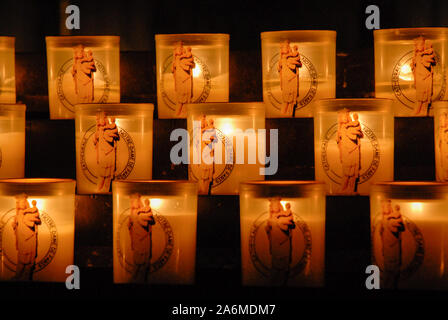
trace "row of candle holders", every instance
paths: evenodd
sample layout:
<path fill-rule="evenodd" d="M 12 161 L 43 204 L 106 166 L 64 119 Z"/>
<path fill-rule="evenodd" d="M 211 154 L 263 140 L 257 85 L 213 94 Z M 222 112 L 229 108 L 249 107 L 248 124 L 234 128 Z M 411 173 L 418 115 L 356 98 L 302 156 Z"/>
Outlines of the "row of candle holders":
<path fill-rule="evenodd" d="M 180 35 L 156 35 L 158 110 L 160 118 L 187 117 L 187 130 L 172 133 L 171 138 L 179 138 L 179 147 L 171 152 L 173 163 L 189 161 L 189 181 L 147 181 L 152 178 L 153 104 L 119 104 L 119 37 L 47 37 L 50 114 L 51 119 L 75 118 L 76 154 L 76 189 L 78 194 L 110 193 L 112 187 L 114 218 L 114 281 L 191 284 L 194 280 L 196 239 L 197 194 L 240 194 L 242 271 L 243 285 L 263 285 L 320 286 L 324 285 L 325 194 L 371 195 L 372 257 L 382 272 L 382 288 L 446 288 L 444 235 L 448 188 L 444 183 L 380 183 L 393 180 L 394 116 L 425 116 L 435 110 L 436 170 L 438 179 L 445 180 L 448 165 L 448 102 L 443 102 L 445 91 L 445 52 L 447 28 L 375 30 L 376 95 L 394 99 L 321 99 L 335 97 L 335 31 L 295 31 L 262 33 L 263 88 L 264 103 L 228 103 L 228 35 L 212 34 Z M 12 178 L 0 181 L 0 275 L 3 280 L 65 281 L 65 267 L 73 263 L 75 181 L 59 179 L 16 179 L 24 177 L 25 105 L 2 105 L 0 109 L 0 178 Z M 272 117 L 314 117 L 316 179 L 323 182 L 264 182 L 264 174 L 275 174 L 278 161 L 275 157 L 278 137 L 274 131 L 270 132 L 270 157 L 266 156 L 265 116 Z M 8 70 L 14 70 L 13 60 L 5 63 Z M 5 81 L 13 88 L 14 75 Z M 15 101 L 15 88 L 8 91 Z M 384 74 L 393 74 L 391 79 L 384 78 Z M 1 43 L 14 43 L 10 38 Z"/>
<path fill-rule="evenodd" d="M 324 184 L 313 181 L 252 181 L 240 184 L 240 212 L 242 285 L 251 286 L 286 286 L 323 287 L 325 278 L 325 211 L 326 201 Z M 195 277 L 197 203 L 197 183 L 189 181 L 159 181 L 129 180 L 113 182 L 113 274 L 115 283 L 193 284 Z M 448 289 L 446 233 L 448 225 L 446 214 L 448 207 L 448 185 L 441 183 L 393 183 L 375 183 L 370 194 L 371 237 L 373 263 L 381 269 L 381 288 Z M 66 267 L 73 264 L 74 244 L 75 181 L 66 179 L 12 179 L 0 181 L 0 280 L 64 282 L 66 278 Z M 361 271 L 367 266 L 359 266 Z"/>
<path fill-rule="evenodd" d="M 238 194 L 239 182 L 254 180 L 264 180 L 266 175 L 274 175 L 278 168 L 278 145 L 286 142 L 278 136 L 276 129 L 265 131 L 265 103 L 254 103 L 204 103 L 187 105 L 188 112 L 187 129 L 179 128 L 171 133 L 170 139 L 177 142 L 170 152 L 171 163 L 188 163 L 188 177 L 199 184 L 199 194 L 224 195 Z M 392 111 L 392 99 L 324 99 L 317 101 L 314 120 L 315 180 L 324 182 L 328 195 L 369 195 L 371 183 L 394 180 L 394 117 Z M 153 104 L 82 104 L 76 106 L 75 132 L 76 142 L 76 177 L 78 194 L 110 194 L 112 180 L 138 179 L 152 179 L 153 139 Z M 25 105 L 0 105 L 0 178 L 23 178 L 25 161 Z M 445 182 L 448 178 L 448 101 L 434 102 L 435 114 L 435 152 L 437 181 Z M 266 141 L 268 134 L 270 141 L 268 158 Z"/>
<path fill-rule="evenodd" d="M 278 31 L 261 33 L 263 84 L 263 100 L 266 104 L 267 117 L 312 117 L 317 99 L 335 98 L 336 86 L 336 31 L 301 30 L 297 31 Z M 432 115 L 431 102 L 445 99 L 446 87 L 446 63 L 448 48 L 448 28 L 405 28 L 374 30 L 375 66 L 375 92 L 377 97 L 394 99 L 393 108 L 395 116 L 423 116 Z M 155 36 L 156 48 L 157 90 L 158 114 L 160 118 L 186 118 L 185 104 L 207 102 L 229 102 L 229 34 L 160 34 Z M 74 105 L 81 103 L 120 103 L 119 36 L 80 36 L 62 37 L 46 37 L 47 52 L 50 119 L 73 118 L 75 114 Z M 0 37 L 0 66 L 3 71 L 0 75 L 0 103 L 15 103 L 14 37 Z"/>

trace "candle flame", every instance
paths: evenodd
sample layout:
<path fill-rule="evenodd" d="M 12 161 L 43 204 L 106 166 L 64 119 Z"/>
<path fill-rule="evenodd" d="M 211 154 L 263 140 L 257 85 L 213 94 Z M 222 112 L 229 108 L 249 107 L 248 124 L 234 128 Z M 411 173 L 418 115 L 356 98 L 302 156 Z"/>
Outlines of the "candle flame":
<path fill-rule="evenodd" d="M 196 64 L 195 68 L 192 71 L 193 77 L 196 78 L 200 76 L 202 72 L 201 73 L 201 69 L 200 66 Z"/>
<path fill-rule="evenodd" d="M 411 67 L 407 64 L 404 64 L 400 69 L 400 79 L 407 81 L 411 81 L 413 80 L 413 76 Z"/>
<path fill-rule="evenodd" d="M 418 213 L 422 212 L 423 206 L 424 205 L 420 202 L 412 202 L 411 204 L 411 208 L 413 212 L 420 212 Z"/>
<path fill-rule="evenodd" d="M 163 202 L 162 199 L 158 198 L 150 198 L 150 204 L 151 208 L 155 209 L 159 209 L 162 205 Z"/>
<path fill-rule="evenodd" d="M 35 201 L 36 201 L 36 206 L 39 211 L 42 211 L 44 208 L 45 207 L 44 204 L 45 201 L 41 199 L 33 198 L 29 198 L 27 199 L 28 201 L 30 206 L 32 206 L 32 202 Z"/>
<path fill-rule="evenodd" d="M 233 127 L 231 123 L 224 123 L 221 128 L 222 132 L 226 135 L 228 135 L 232 134 L 234 129 L 233 128 Z"/>

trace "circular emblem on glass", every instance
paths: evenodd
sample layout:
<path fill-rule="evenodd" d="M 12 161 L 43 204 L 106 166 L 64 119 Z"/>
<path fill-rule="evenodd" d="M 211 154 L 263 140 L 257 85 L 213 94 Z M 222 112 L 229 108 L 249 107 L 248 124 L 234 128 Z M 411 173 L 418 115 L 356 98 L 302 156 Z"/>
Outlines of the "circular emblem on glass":
<path fill-rule="evenodd" d="M 280 44 L 280 53 L 275 54 L 269 62 L 268 72 L 266 78 L 265 84 L 268 98 L 272 105 L 279 110 L 285 115 L 292 116 L 295 110 L 300 109 L 308 105 L 315 97 L 317 91 L 318 79 L 318 75 L 316 70 L 310 59 L 303 54 L 299 53 L 297 45 L 291 47 L 288 40 Z"/>
<path fill-rule="evenodd" d="M 358 185 L 364 183 L 373 177 L 379 166 L 380 162 L 380 148 L 378 140 L 373 130 L 363 123 L 359 122 L 357 113 L 350 114 L 349 110 L 345 109 L 338 112 L 338 122 L 330 127 L 322 138 L 321 151 L 321 160 L 322 166 L 326 174 L 332 181 L 340 186 L 340 192 L 349 194 L 356 193 Z"/>
<path fill-rule="evenodd" d="M 74 57 L 63 63 L 57 74 L 57 92 L 58 98 L 64 107 L 70 112 L 74 112 L 74 105 L 81 103 L 104 103 L 108 101 L 110 90 L 110 80 L 105 67 L 98 59 L 95 59 L 91 50 L 87 50 L 82 46 L 74 47 Z"/>
<path fill-rule="evenodd" d="M 442 62 L 439 54 L 433 49 L 430 41 L 423 38 L 417 38 L 415 41 L 415 49 L 406 53 L 398 60 L 393 69 L 391 78 L 392 90 L 395 96 L 402 105 L 409 109 L 414 110 L 416 115 L 422 114 L 427 115 L 431 106 L 432 101 L 441 100 L 444 98 L 446 90 L 446 71 Z"/>
<path fill-rule="evenodd" d="M 191 47 L 185 45 L 180 41 L 175 47 L 172 55 L 169 55 L 162 64 L 162 72 L 160 82 L 160 90 L 162 98 L 165 103 L 171 110 L 175 111 L 177 116 L 182 116 L 186 114 L 183 104 L 205 102 L 210 94 L 211 86 L 211 76 L 209 68 L 201 58 L 193 54 Z"/>
<path fill-rule="evenodd" d="M 376 217 L 372 227 L 372 253 L 373 263 L 379 267 L 382 273 L 381 278 L 382 284 L 382 288 L 396 288 L 401 280 L 409 279 L 420 267 L 423 263 L 425 255 L 425 244 L 423 235 L 417 225 L 407 217 L 402 214 L 400 205 L 392 203 L 391 201 L 384 201 L 382 205 L 382 212 Z"/>
<path fill-rule="evenodd" d="M 214 118 L 207 119 L 205 115 L 201 118 L 201 125 L 200 134 L 194 133 L 190 135 L 192 140 L 189 144 L 193 146 L 193 152 L 197 153 L 200 157 L 200 163 L 194 163 L 194 156 L 192 162 L 189 166 L 189 178 L 198 182 L 198 189 L 200 194 L 210 194 L 212 189 L 223 183 L 231 174 L 233 170 L 235 158 L 234 153 L 233 141 L 220 130 L 215 127 Z"/>
<path fill-rule="evenodd" d="M 30 205 L 27 195 L 23 194 L 16 197 L 16 208 L 12 208 L 4 213 L 0 216 L 0 255 L 3 265 L 9 270 L 15 273 L 14 280 L 23 280 L 21 281 L 33 280 L 33 276 L 40 271 L 46 268 L 52 261 L 57 252 L 58 244 L 58 234 L 55 223 L 49 214 L 43 210 L 38 209 L 39 204 L 37 200 L 32 200 Z"/>
<path fill-rule="evenodd" d="M 134 168 L 136 160 L 136 149 L 132 138 L 128 132 L 116 124 L 114 117 L 107 117 L 104 112 L 100 112 L 97 116 L 97 124 L 90 127 L 83 135 L 80 146 L 80 161 L 81 169 L 85 177 L 93 184 L 97 184 L 97 192 L 110 192 L 111 181 L 115 179 L 122 180 L 127 178 Z"/>
<path fill-rule="evenodd" d="M 151 274 L 164 267 L 172 255 L 175 241 L 172 228 L 167 218 L 157 211 L 151 208 L 151 199 L 145 199 L 143 203 L 140 195 L 136 194 L 131 196 L 131 208 L 127 209 L 120 214 L 116 234 L 116 247 L 118 258 L 122 267 L 131 275 L 131 279 L 136 282 L 147 282 Z"/>
<path fill-rule="evenodd" d="M 280 198 L 274 198 L 270 200 L 270 210 L 261 214 L 252 225 L 249 238 L 249 251 L 252 263 L 258 272 L 265 277 L 270 279 L 275 285 L 285 285 L 287 281 L 301 273 L 310 262 L 312 249 L 312 245 L 311 232 L 306 222 L 297 215 L 291 212 L 291 208 L 289 203 L 283 205 Z"/>

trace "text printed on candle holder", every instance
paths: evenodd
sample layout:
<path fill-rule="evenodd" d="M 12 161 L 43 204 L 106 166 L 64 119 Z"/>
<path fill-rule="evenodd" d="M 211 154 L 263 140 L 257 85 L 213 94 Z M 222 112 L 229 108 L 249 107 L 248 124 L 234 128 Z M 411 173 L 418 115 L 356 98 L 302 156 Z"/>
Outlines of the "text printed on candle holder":
<path fill-rule="evenodd" d="M 171 148 L 170 155 L 170 159 L 173 164 L 199 164 L 204 163 L 209 165 L 213 163 L 218 164 L 257 164 L 257 156 L 259 165 L 267 166 L 259 169 L 260 175 L 274 175 L 278 169 L 278 129 L 269 129 L 269 157 L 266 153 L 266 138 L 267 134 L 266 129 L 258 129 L 257 132 L 253 129 L 242 130 L 237 128 L 232 128 L 231 132 L 222 131 L 215 129 L 214 134 L 201 134 L 201 121 L 193 121 L 193 127 L 192 138 L 188 131 L 182 128 L 175 129 L 171 132 L 170 141 L 179 141 Z M 192 141 L 192 162 L 190 156 L 190 141 Z M 216 143 L 220 140 L 224 140 L 226 143 Z M 224 160 L 223 157 L 223 144 L 224 146 Z M 230 148 L 226 147 L 229 145 L 233 146 Z M 247 147 L 247 154 L 246 151 L 245 144 Z"/>

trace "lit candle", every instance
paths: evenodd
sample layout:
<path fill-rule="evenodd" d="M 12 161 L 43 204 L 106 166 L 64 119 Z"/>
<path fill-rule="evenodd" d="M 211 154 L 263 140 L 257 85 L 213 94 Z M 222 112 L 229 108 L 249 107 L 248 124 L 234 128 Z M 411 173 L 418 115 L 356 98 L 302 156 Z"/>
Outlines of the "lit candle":
<path fill-rule="evenodd" d="M 185 181 L 159 181 L 127 180 L 127 181 L 113 181 L 113 197 L 114 241 L 113 245 L 114 267 L 114 283 L 127 283 L 131 282 L 142 283 L 193 284 L 195 276 L 196 238 L 197 204 L 197 183 Z"/>
<path fill-rule="evenodd" d="M 393 180 L 394 168 L 394 118 L 391 110 L 392 100 L 388 99 L 325 99 L 317 102 L 314 121 L 315 140 L 315 172 L 316 180 L 325 182 L 327 187 L 327 194 L 334 195 L 369 195 L 371 182 Z"/>
<path fill-rule="evenodd" d="M 448 33 L 448 28 L 404 28 L 402 29 L 388 29 L 374 30 L 375 72 L 375 93 L 377 98 L 389 98 L 394 99 L 394 110 L 395 116 L 402 117 L 432 115 L 431 102 L 444 99 L 446 90 L 446 64 L 448 45 L 447 39 Z"/>
<path fill-rule="evenodd" d="M 446 268 L 448 261 L 448 250 L 446 245 L 448 225 L 446 214 L 448 210 L 448 184 L 432 182 L 391 182 L 374 184 L 370 195 L 371 223 L 372 263 L 378 266 L 381 270 L 380 287 L 386 289 L 448 289 L 448 277 Z"/>
<path fill-rule="evenodd" d="M 120 88 L 119 37 L 115 36 L 65 36 L 63 37 L 46 37 L 50 115 L 50 119 L 74 118 L 75 113 L 74 105 L 82 103 L 120 103 Z"/>
<path fill-rule="evenodd" d="M 264 157 L 266 155 L 265 132 L 260 130 L 265 130 L 265 108 L 263 103 L 203 103 L 188 105 L 187 125 L 190 136 L 190 149 L 189 180 L 198 181 L 199 194 L 238 194 L 239 182 L 249 180 L 265 180 L 260 170 L 264 167 Z M 261 161 L 259 154 L 263 156 Z"/>
<path fill-rule="evenodd" d="M 137 179 L 152 179 L 153 120 L 153 104 L 85 104 L 76 106 L 75 128 L 76 132 L 77 190 L 78 194 L 110 193 L 112 180 Z"/>
<path fill-rule="evenodd" d="M 0 103 L 12 104 L 16 102 L 16 95 L 15 72 L 15 37 L 0 37 Z"/>
<path fill-rule="evenodd" d="M 434 103 L 434 136 L 435 152 L 436 174 L 436 180 L 443 182 L 448 182 L 448 103 L 445 101 L 438 101 Z"/>
<path fill-rule="evenodd" d="M 158 114 L 159 118 L 186 118 L 186 113 L 185 105 L 191 103 L 214 102 L 227 102 L 229 98 L 229 34 L 159 34 L 155 36 L 156 49 L 157 86 Z"/>
<path fill-rule="evenodd" d="M 68 265 L 73 265 L 74 249 L 74 223 L 75 201 L 75 181 L 67 179 L 10 179 L 0 181 L 0 280 L 64 282 L 68 276 L 65 272 Z"/>
<path fill-rule="evenodd" d="M 319 287 L 324 285 L 325 237 L 325 184 L 312 181 L 258 181 L 241 183 L 240 188 L 241 259 L 242 263 L 242 279 L 243 285 L 254 286 L 296 286 Z"/>
<path fill-rule="evenodd" d="M 262 49 L 263 89 L 263 99 L 267 106 L 266 115 L 271 118 L 306 117 L 312 117 L 315 100 L 326 98 L 335 98 L 336 90 L 336 31 L 302 30 L 300 31 L 285 31 L 265 32 L 261 33 Z"/>
<path fill-rule="evenodd" d="M 0 105 L 0 178 L 20 178 L 24 177 L 25 157 L 25 105 L 19 104 L 16 105 L 12 104 L 10 105 Z"/>

